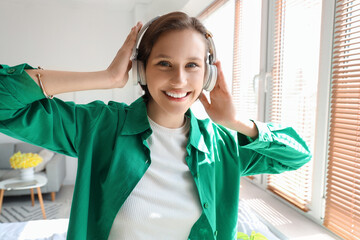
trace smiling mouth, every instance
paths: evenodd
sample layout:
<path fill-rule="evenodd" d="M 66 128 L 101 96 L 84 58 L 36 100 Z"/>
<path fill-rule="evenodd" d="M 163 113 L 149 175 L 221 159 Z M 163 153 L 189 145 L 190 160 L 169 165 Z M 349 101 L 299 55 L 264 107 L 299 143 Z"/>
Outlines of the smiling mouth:
<path fill-rule="evenodd" d="M 184 98 L 190 94 L 190 92 L 186 92 L 180 93 L 169 92 L 165 91 L 165 93 L 164 91 L 165 95 L 169 96 L 169 97 L 177 99 L 181 99 Z"/>

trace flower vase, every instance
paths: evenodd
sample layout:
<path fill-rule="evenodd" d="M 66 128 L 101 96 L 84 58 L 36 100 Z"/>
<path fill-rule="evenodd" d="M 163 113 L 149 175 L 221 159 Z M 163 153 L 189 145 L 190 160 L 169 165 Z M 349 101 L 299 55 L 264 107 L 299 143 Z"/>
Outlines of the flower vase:
<path fill-rule="evenodd" d="M 20 169 L 20 179 L 23 180 L 33 180 L 34 178 L 34 167 L 32 167 L 28 168 Z"/>

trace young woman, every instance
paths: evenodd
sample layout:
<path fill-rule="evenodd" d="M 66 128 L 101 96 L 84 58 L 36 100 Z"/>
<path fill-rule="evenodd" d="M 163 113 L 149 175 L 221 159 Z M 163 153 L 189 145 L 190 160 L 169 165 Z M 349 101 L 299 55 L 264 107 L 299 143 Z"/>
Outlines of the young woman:
<path fill-rule="evenodd" d="M 111 64 L 105 71 L 82 73 L 34 69 L 26 64 L 11 67 L 2 65 L 0 69 L 0 131 L 8 135 L 78 159 L 78 169 L 67 239 L 219 239 L 223 240 L 234 239 L 237 231 L 237 216 L 240 180 L 241 176 L 265 173 L 276 173 L 297 169 L 310 160 L 311 156 L 305 143 L 293 129 L 247 120 L 241 120 L 241 113 L 236 113 L 232 98 L 225 83 L 220 63 L 216 61 L 217 77 L 216 85 L 210 93 L 210 103 L 202 92 L 209 65 L 208 55 L 212 51 L 209 41 L 210 36 L 199 21 L 180 12 L 174 12 L 160 17 L 150 24 L 140 42 L 137 58 L 137 62 L 144 65 L 142 86 L 146 94 L 130 105 L 116 102 L 105 103 L 97 101 L 84 105 L 79 105 L 48 96 L 65 92 L 122 87 L 126 84 L 131 66 L 130 58 L 142 25 L 138 24 L 133 28 Z M 212 120 L 198 120 L 189 108 L 199 98 Z"/>

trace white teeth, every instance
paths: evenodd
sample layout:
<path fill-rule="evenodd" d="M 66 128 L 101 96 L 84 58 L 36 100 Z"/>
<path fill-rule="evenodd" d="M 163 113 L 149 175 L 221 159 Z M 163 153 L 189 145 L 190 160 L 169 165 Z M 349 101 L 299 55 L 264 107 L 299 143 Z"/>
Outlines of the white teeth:
<path fill-rule="evenodd" d="M 187 95 L 186 91 L 185 93 L 179 93 L 165 92 L 168 96 L 175 98 L 182 98 L 186 96 Z"/>

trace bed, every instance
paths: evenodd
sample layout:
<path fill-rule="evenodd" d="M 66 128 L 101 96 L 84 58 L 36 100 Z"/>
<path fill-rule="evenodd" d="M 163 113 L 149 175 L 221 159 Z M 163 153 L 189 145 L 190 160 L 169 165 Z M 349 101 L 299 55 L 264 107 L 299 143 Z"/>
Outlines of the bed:
<path fill-rule="evenodd" d="M 51 220 L 37 220 L 24 222 L 6 223 L 0 223 L 0 239 L 13 240 L 65 240 L 68 226 L 68 219 L 53 219 Z"/>
<path fill-rule="evenodd" d="M 286 239 L 284 237 L 280 238 L 273 232 L 271 230 L 267 224 L 261 217 L 262 216 L 258 216 L 256 212 L 252 210 L 250 206 L 244 201 L 240 199 L 239 203 L 238 214 L 238 232 L 246 233 L 249 237 L 253 231 L 256 233 L 260 233 L 265 236 L 268 240 L 282 240 Z"/>
<path fill-rule="evenodd" d="M 54 219 L 50 220 L 37 220 L 24 222 L 6 223 L 0 223 L 0 239 L 13 240 L 65 240 L 66 238 L 68 223 L 69 219 Z M 253 231 L 260 233 L 270 240 L 280 240 L 266 225 L 256 213 L 244 202 L 240 200 L 239 205 L 238 231 L 246 234 L 250 236 Z"/>

